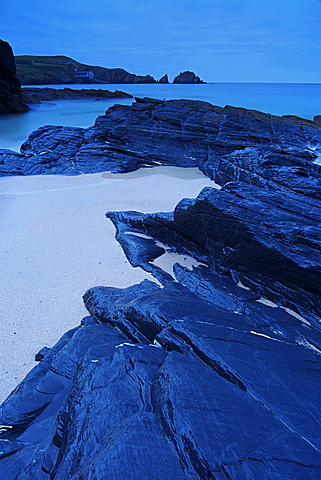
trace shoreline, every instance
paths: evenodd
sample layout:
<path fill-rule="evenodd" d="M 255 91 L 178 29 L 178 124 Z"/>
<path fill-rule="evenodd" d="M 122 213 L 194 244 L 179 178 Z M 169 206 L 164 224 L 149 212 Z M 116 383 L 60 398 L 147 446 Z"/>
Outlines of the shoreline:
<path fill-rule="evenodd" d="M 148 212 L 171 211 L 181 198 L 196 196 L 204 186 L 216 186 L 197 169 L 186 169 L 162 166 L 123 174 L 102 173 L 74 176 L 57 175 L 22 177 L 4 177 L 0 179 L 1 192 L 3 234 L 0 243 L 5 257 L 1 267 L 4 284 L 1 295 L 3 325 L 0 343 L 0 364 L 2 383 L 0 404 L 36 364 L 33 357 L 44 346 L 52 347 L 67 330 L 76 326 L 88 313 L 83 304 L 82 297 L 87 289 L 99 285 L 115 286 L 121 288 L 140 282 L 145 278 L 155 279 L 139 268 L 131 267 L 117 241 L 112 223 L 104 217 L 108 210 L 134 210 Z M 164 187 L 168 193 L 164 197 Z"/>

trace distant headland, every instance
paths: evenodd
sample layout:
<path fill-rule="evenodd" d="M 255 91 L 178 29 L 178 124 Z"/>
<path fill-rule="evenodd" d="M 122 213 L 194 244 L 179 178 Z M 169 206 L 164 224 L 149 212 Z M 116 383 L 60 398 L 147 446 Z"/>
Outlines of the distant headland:
<path fill-rule="evenodd" d="M 14 57 L 12 49 L 8 42 L 0 40 L 0 114 L 29 111 L 28 104 L 48 100 L 87 98 L 95 98 L 99 99 L 119 97 L 124 98 L 132 96 L 120 91 L 110 92 L 102 89 L 96 90 L 73 90 L 68 88 L 58 90 L 50 88 L 42 89 L 32 88 L 21 90 L 21 85 L 78 84 L 123 84 L 170 83 L 167 74 L 156 80 L 149 75 L 143 76 L 132 74 L 120 68 L 110 69 L 102 67 L 82 64 L 68 57 L 62 56 L 18 56 Z M 182 84 L 195 84 L 204 83 L 194 72 L 184 71 L 174 78 L 173 83 Z"/>
<path fill-rule="evenodd" d="M 138 75 L 130 73 L 121 68 L 108 68 L 97 66 L 93 66 L 80 63 L 69 57 L 63 56 L 38 56 L 24 55 L 15 57 L 16 69 L 17 69 L 16 76 L 22 85 L 75 84 L 75 83 L 86 84 L 126 84 L 137 83 L 141 84 L 152 83 L 170 83 L 167 73 L 158 80 L 149 75 Z M 173 83 L 197 84 L 206 82 L 202 81 L 195 73 L 189 71 L 185 71 L 176 76 L 173 80 Z"/>

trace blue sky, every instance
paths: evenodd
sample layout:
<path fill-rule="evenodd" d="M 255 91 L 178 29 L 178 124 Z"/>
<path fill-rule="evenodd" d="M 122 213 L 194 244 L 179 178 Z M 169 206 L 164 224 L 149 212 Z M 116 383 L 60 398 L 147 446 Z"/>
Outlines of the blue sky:
<path fill-rule="evenodd" d="M 108 67 L 121 67 L 132 73 L 149 74 L 159 79 L 166 72 L 171 80 L 181 71 L 192 70 L 204 80 L 210 82 L 321 82 L 321 0 L 90 0 L 3 0 L 0 4 L 0 26 L 1 38 L 9 42 L 13 48 L 15 55 L 65 55 L 83 63 Z"/>

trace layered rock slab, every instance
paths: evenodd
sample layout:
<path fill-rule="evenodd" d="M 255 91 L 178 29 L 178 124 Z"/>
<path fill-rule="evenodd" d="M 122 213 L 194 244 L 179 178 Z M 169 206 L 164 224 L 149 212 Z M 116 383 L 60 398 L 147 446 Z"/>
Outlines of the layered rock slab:
<path fill-rule="evenodd" d="M 318 415 L 318 354 L 271 331 L 268 337 L 261 328 L 259 316 L 238 314 L 212 306 L 178 283 L 161 288 L 149 280 L 124 290 L 107 287 L 92 288 L 83 297 L 88 310 L 95 316 L 84 319 L 84 325 L 68 333 L 45 357 L 1 407 L 2 439 L 2 453 L 0 472 L 10 478 L 60 479 L 129 478 L 207 479 L 316 478 L 320 469 L 315 422 Z"/>
<path fill-rule="evenodd" d="M 0 175 L 14 175 L 19 168 L 21 175 L 54 173 L 67 174 L 90 173 L 101 171 L 123 172 L 154 165 L 171 165 L 185 167 L 198 167 L 208 176 L 219 184 L 239 178 L 243 181 L 253 181 L 261 185 L 272 181 L 287 187 L 289 177 L 300 193 L 304 193 L 304 183 L 307 190 L 315 191 L 315 195 L 320 197 L 320 185 L 317 178 L 320 174 L 320 166 L 316 162 L 321 143 L 321 126 L 315 122 L 294 118 L 279 117 L 252 110 L 228 106 L 222 108 L 205 102 L 188 100 L 175 100 L 165 101 L 150 99 L 136 99 L 132 106 L 114 105 L 107 110 L 105 115 L 98 117 L 94 125 L 87 129 L 81 129 L 82 143 L 72 152 L 59 146 L 60 142 L 64 144 L 70 140 L 75 143 L 80 133 L 79 128 L 48 126 L 33 132 L 21 148 L 22 158 L 14 152 L 0 151 Z M 66 142 L 62 139 L 66 133 Z M 71 140 L 74 134 L 75 141 Z"/>
<path fill-rule="evenodd" d="M 107 326 L 95 324 L 95 320 L 88 318 L 87 324 L 65 336 L 30 374 L 2 406 L 0 414 L 2 429 L 0 473 L 8 478 L 54 478 L 58 479 L 81 478 L 128 478 L 128 472 L 135 472 L 132 478 L 187 478 L 180 468 L 178 460 L 165 437 L 150 404 L 150 385 L 166 355 L 163 351 L 147 346 L 139 346 L 126 342 L 126 337 Z"/>
<path fill-rule="evenodd" d="M 96 287 L 85 293 L 84 300 L 91 317 L 53 349 L 2 406 L 0 420 L 4 427 L 4 447 L 0 470 L 17 478 L 93 478 L 113 475 L 117 478 L 140 478 L 252 479 L 271 478 L 317 479 L 320 469 L 318 425 L 320 421 L 320 336 L 315 303 L 306 301 L 317 279 L 318 257 L 312 255 L 317 243 L 311 239 L 296 249 L 291 224 L 299 225 L 300 219 L 297 209 L 301 205 L 301 233 L 307 224 L 311 227 L 318 208 L 314 198 L 308 201 L 309 210 L 303 210 L 304 201 L 280 202 L 282 193 L 239 184 L 216 191 L 205 189 L 196 200 L 183 200 L 173 213 L 147 215 L 136 212 L 112 212 L 108 214 L 117 228 L 116 236 L 131 263 L 151 271 L 161 282 L 162 286 L 146 281 L 123 290 L 110 287 Z M 297 295 L 297 305 L 304 309 L 305 318 L 280 308 L 262 304 L 259 295 L 244 289 L 237 281 L 246 279 L 241 265 L 249 264 L 248 277 L 268 279 L 270 290 L 273 276 L 279 281 L 279 304 L 290 301 L 286 296 L 288 277 L 277 276 L 275 257 L 280 269 L 289 264 L 293 270 L 290 277 Z M 163 270 L 155 263 L 169 250 L 195 257 L 202 265 L 189 270 L 175 263 L 174 274 Z M 310 254 L 306 283 L 299 288 L 300 269 Z M 268 248 L 270 268 L 264 273 L 259 261 L 264 261 L 264 248 Z M 279 234 L 264 236 L 269 220 Z M 264 201 L 266 216 L 264 226 L 260 216 Z M 238 258 L 238 267 L 228 261 Z"/>
<path fill-rule="evenodd" d="M 236 281 L 240 281 L 257 293 L 285 307 L 293 309 L 311 321 L 318 327 L 318 320 L 321 310 L 321 269 L 320 265 L 321 243 L 320 231 L 321 215 L 320 204 L 312 198 L 307 198 L 287 192 L 263 189 L 245 184 L 233 184 L 229 183 L 221 190 L 205 188 L 196 199 L 185 199 L 180 202 L 173 213 L 155 214 L 147 214 L 112 212 L 107 215 L 116 225 L 118 239 L 122 245 L 130 232 L 134 235 L 140 232 L 157 240 L 181 253 L 187 253 L 197 260 L 207 265 L 212 272 L 227 275 Z M 141 261 L 141 267 L 147 262 Z"/>
<path fill-rule="evenodd" d="M 58 89 L 46 87 L 44 88 L 31 87 L 29 88 L 24 88 L 22 93 L 25 103 L 39 103 L 45 101 L 65 100 L 84 99 L 99 100 L 113 98 L 133 98 L 130 94 L 117 90 L 113 92 L 103 89 L 76 89 L 68 88 Z"/>

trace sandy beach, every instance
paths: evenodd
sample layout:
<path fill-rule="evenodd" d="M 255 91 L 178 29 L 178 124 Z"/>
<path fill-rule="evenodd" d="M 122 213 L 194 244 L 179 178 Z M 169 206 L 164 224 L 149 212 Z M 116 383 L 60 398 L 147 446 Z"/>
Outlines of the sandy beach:
<path fill-rule="evenodd" d="M 34 356 L 45 345 L 50 347 L 69 329 L 78 325 L 82 318 L 88 314 L 82 302 L 82 296 L 88 288 L 99 285 L 126 287 L 151 276 L 139 268 L 132 268 L 126 259 L 121 248 L 114 238 L 115 231 L 111 222 L 105 218 L 105 212 L 112 210 L 135 210 L 143 212 L 171 211 L 181 198 L 195 197 L 204 186 L 216 186 L 197 169 L 182 169 L 174 167 L 157 167 L 124 174 L 102 173 L 72 177 L 57 176 L 8 177 L 0 179 L 0 213 L 2 232 L 0 240 L 1 262 L 1 284 L 0 301 L 1 307 L 0 374 L 1 382 L 0 401 L 1 403 L 35 364 Z"/>

